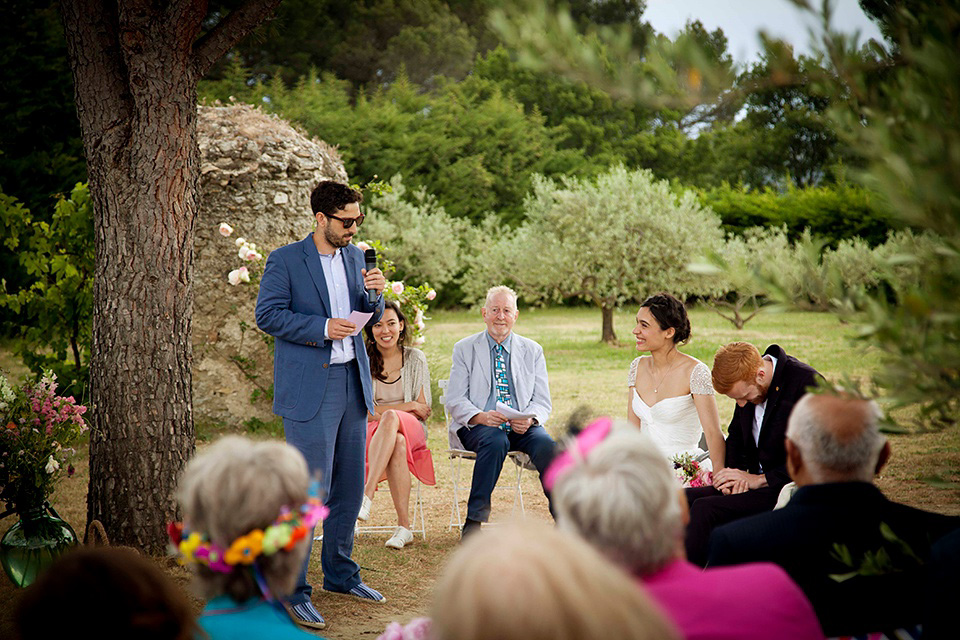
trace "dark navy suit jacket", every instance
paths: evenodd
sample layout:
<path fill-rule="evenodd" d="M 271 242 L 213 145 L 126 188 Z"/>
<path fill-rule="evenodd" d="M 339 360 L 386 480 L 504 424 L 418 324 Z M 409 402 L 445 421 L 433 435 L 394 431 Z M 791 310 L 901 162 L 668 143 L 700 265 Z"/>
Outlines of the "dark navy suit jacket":
<path fill-rule="evenodd" d="M 766 407 L 759 435 L 759 445 L 753 441 L 752 431 L 756 405 L 748 402 L 745 406 L 736 408 L 728 430 L 726 449 L 725 466 L 743 470 L 753 474 L 759 474 L 761 465 L 769 486 L 777 491 L 790 480 L 786 467 L 785 433 L 788 419 L 793 407 L 810 387 L 814 387 L 820 377 L 819 373 L 808 365 L 788 355 L 777 345 L 771 345 L 763 354 L 775 357 L 777 362 L 767 394 Z"/>
<path fill-rule="evenodd" d="M 890 629 L 911 627 L 922 621 L 928 569 L 922 565 L 929 558 L 931 543 L 960 526 L 960 518 L 926 512 L 887 500 L 874 485 L 862 481 L 813 485 L 800 488 L 784 508 L 738 520 L 715 529 L 710 538 L 708 567 L 753 562 L 773 562 L 781 566 L 801 588 L 812 603 L 826 636 L 856 635 Z M 858 575 L 839 582 L 830 576 L 852 573 L 882 553 L 890 559 L 890 568 L 878 575 Z M 888 539 L 881 530 L 881 522 L 887 526 L 897 541 Z M 906 544 L 922 563 L 912 560 L 900 544 Z M 845 554 L 850 558 L 853 569 L 841 560 Z"/>
<path fill-rule="evenodd" d="M 274 411 L 277 415 L 299 421 L 308 421 L 316 415 L 323 398 L 333 342 L 325 339 L 324 326 L 332 311 L 321 261 L 311 232 L 304 240 L 284 246 L 270 253 L 261 280 L 256 309 L 257 327 L 275 337 L 274 370 Z M 368 302 L 361 271 L 364 266 L 363 252 L 353 244 L 342 248 L 352 310 L 375 313 L 368 324 L 378 322 L 383 310 L 382 295 L 373 306 Z M 374 411 L 369 361 L 361 334 L 346 339 L 352 340 L 360 372 L 365 404 L 369 413 Z"/>

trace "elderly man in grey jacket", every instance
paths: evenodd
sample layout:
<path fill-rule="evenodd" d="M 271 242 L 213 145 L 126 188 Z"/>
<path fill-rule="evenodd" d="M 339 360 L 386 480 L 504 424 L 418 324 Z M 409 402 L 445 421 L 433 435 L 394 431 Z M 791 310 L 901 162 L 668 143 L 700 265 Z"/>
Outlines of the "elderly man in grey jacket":
<path fill-rule="evenodd" d="M 528 454 L 542 477 L 555 454 L 556 444 L 544 427 L 552 408 L 545 360 L 542 347 L 534 341 L 512 333 L 518 315 L 516 293 L 505 285 L 489 289 L 481 312 L 488 329 L 458 341 L 453 350 L 453 358 L 445 406 L 452 419 L 449 428 L 450 445 L 455 448 L 464 448 L 477 454 L 463 535 L 476 531 L 489 517 L 491 496 L 508 452 L 518 450 Z"/>

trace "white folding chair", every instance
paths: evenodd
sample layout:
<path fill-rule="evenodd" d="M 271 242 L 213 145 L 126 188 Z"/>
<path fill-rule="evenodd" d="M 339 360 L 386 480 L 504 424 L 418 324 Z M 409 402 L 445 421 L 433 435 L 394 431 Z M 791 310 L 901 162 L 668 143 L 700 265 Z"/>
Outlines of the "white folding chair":
<path fill-rule="evenodd" d="M 462 468 L 462 464 L 464 460 L 476 461 L 476 454 L 468 450 L 450 447 L 447 452 L 451 465 L 451 477 L 453 484 L 453 499 L 448 529 L 462 527 L 464 520 L 460 510 L 461 489 L 460 485 Z M 522 476 L 524 468 L 533 469 L 535 468 L 527 454 L 517 451 L 510 451 L 507 457 L 516 464 L 516 475 L 514 484 L 500 485 L 498 481 L 497 489 L 514 491 L 514 500 L 511 513 L 515 513 L 519 505 L 521 516 L 525 514 L 523 499 Z M 447 411 L 445 394 L 449 380 L 442 379 L 438 382 L 441 392 L 440 401 L 444 408 L 445 425 L 449 425 L 450 417 Z"/>
<path fill-rule="evenodd" d="M 421 489 L 422 485 L 419 479 L 416 479 L 416 497 L 413 512 L 413 518 L 410 530 L 413 534 L 420 534 L 423 540 L 426 540 L 426 528 Z M 355 535 L 370 533 L 380 533 L 387 532 L 391 533 L 396 529 L 396 525 L 360 525 L 359 520 L 354 532 Z"/>

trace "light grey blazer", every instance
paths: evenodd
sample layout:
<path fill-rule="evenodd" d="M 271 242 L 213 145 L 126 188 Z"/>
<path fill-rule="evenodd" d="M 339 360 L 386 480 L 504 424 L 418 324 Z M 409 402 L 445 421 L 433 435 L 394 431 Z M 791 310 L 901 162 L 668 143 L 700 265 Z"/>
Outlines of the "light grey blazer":
<path fill-rule="evenodd" d="M 464 448 L 456 434 L 458 429 L 467 425 L 470 418 L 481 412 L 491 392 L 492 380 L 490 349 L 485 330 L 458 341 L 453 348 L 453 360 L 445 400 L 446 410 L 452 418 L 448 428 L 450 448 Z M 538 424 L 545 425 L 552 409 L 546 365 L 542 347 L 534 341 L 513 333 L 510 360 L 510 369 L 516 395 L 516 401 L 519 412 L 536 414 Z"/>

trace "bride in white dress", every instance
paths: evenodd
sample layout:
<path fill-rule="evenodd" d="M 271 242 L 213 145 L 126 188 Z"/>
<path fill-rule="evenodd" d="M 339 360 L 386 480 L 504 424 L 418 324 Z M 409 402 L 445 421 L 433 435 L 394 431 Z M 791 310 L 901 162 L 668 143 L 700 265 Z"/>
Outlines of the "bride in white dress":
<path fill-rule="evenodd" d="M 651 436 L 667 459 L 684 452 L 698 456 L 704 452 L 698 447 L 701 434 L 705 434 L 710 458 L 701 462 L 701 468 L 716 472 L 724 467 L 725 447 L 709 369 L 704 363 L 679 351 L 676 346 L 686 342 L 690 334 L 690 323 L 682 303 L 669 294 L 661 293 L 644 300 L 637 314 L 637 327 L 633 330 L 638 351 L 646 351 L 651 354 L 633 359 L 628 376 L 627 420 Z"/>

